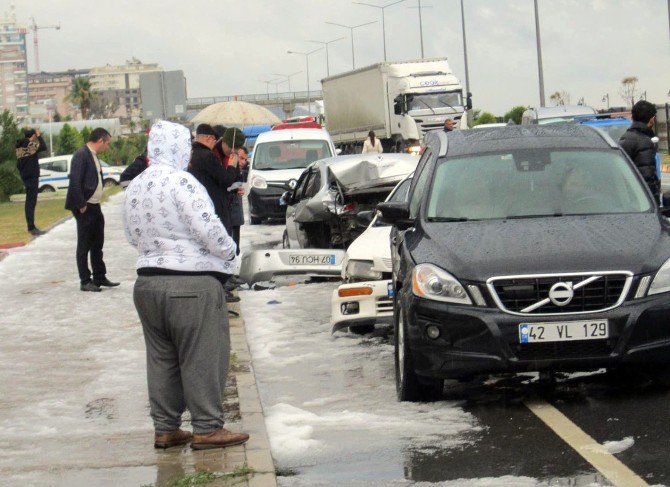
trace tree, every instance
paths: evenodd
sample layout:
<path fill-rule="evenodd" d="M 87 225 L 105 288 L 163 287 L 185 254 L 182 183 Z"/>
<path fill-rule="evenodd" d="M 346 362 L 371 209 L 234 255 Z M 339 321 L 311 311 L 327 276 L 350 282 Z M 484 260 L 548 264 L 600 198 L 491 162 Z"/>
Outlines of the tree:
<path fill-rule="evenodd" d="M 118 99 L 110 99 L 105 97 L 97 96 L 91 101 L 90 109 L 90 113 L 92 117 L 97 118 L 111 118 L 118 109 L 119 107 L 119 103 Z"/>
<path fill-rule="evenodd" d="M 521 124 L 523 112 L 527 109 L 527 107 L 521 106 L 515 106 L 503 116 L 503 121 L 507 123 L 511 118 L 515 124 L 519 125 Z"/>
<path fill-rule="evenodd" d="M 559 92 L 557 91 L 550 95 L 550 99 L 556 106 L 563 105 L 569 105 L 571 102 L 571 96 L 568 92 L 564 91 Z"/>
<path fill-rule="evenodd" d="M 134 134 L 136 128 L 136 124 L 137 125 L 135 121 L 131 120 L 129 123 L 129 128 L 132 136 L 132 134 Z"/>
<path fill-rule="evenodd" d="M 492 123 L 496 123 L 497 121 L 496 117 L 492 114 L 489 112 L 481 112 L 477 118 L 474 121 L 473 125 L 478 125 Z"/>
<path fill-rule="evenodd" d="M 11 161 L 15 160 L 16 141 L 20 138 L 20 131 L 13 115 L 9 110 L 4 110 L 0 115 L 0 129 L 2 132 L 0 139 L 0 162 Z"/>
<path fill-rule="evenodd" d="M 83 127 L 80 133 L 82 140 L 84 143 L 87 142 L 92 131 L 90 127 L 86 126 L 84 127 Z"/>
<path fill-rule="evenodd" d="M 89 115 L 92 101 L 97 98 L 97 94 L 93 93 L 91 89 L 90 79 L 86 77 L 79 77 L 74 79 L 74 81 L 72 85 L 70 94 L 66 98 L 66 100 L 79 107 L 82 115 L 82 119 L 86 120 Z"/>
<path fill-rule="evenodd" d="M 57 155 L 67 155 L 72 154 L 83 145 L 81 135 L 77 129 L 66 123 L 62 128 L 59 134 L 58 138 Z"/>
<path fill-rule="evenodd" d="M 638 78 L 634 76 L 629 76 L 622 79 L 622 86 L 619 91 L 620 95 L 631 107 L 635 104 L 635 100 L 637 93 L 637 88 Z"/>

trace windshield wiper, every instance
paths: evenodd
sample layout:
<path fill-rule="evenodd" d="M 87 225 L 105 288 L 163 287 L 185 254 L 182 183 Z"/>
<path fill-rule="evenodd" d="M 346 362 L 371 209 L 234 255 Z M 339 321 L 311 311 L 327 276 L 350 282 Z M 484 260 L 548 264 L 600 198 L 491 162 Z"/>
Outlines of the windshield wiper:
<path fill-rule="evenodd" d="M 432 222 L 460 222 L 473 221 L 473 219 L 471 219 L 464 217 L 428 217 L 425 221 Z"/>
<path fill-rule="evenodd" d="M 548 214 L 530 215 L 515 215 L 507 216 L 503 219 L 523 219 L 538 218 L 555 217 L 559 217 L 566 216 L 562 213 L 556 213 L 552 214 Z"/>
<path fill-rule="evenodd" d="M 254 169 L 261 171 L 261 170 L 263 171 L 280 170 L 280 168 L 270 167 L 254 167 Z"/>

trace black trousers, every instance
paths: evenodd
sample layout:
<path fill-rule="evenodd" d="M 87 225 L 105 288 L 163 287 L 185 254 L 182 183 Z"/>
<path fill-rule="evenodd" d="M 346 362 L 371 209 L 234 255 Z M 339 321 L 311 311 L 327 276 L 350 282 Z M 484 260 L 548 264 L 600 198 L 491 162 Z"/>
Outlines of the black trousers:
<path fill-rule="evenodd" d="M 236 256 L 240 254 L 240 233 L 241 227 L 239 226 L 233 226 L 232 229 L 232 237 L 235 242 L 237 246 Z"/>
<path fill-rule="evenodd" d="M 88 203 L 86 212 L 81 213 L 77 210 L 73 212 L 77 223 L 77 239 L 76 258 L 79 276 L 82 285 L 91 281 L 91 272 L 88 266 L 88 258 L 90 253 L 93 280 L 98 281 L 104 279 L 106 275 L 106 268 L 103 260 L 104 230 L 105 221 L 99 204 L 92 204 Z"/>
<path fill-rule="evenodd" d="M 33 178 L 29 179 L 23 180 L 26 191 L 25 208 L 24 206 L 26 220 L 28 231 L 35 229 L 34 215 L 37 201 L 39 180 L 38 178 Z"/>

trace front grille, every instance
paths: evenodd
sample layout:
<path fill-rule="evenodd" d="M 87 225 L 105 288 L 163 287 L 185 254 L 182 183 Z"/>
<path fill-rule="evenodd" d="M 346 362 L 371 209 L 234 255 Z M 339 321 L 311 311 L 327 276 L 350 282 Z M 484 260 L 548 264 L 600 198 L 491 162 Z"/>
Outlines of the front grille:
<path fill-rule="evenodd" d="M 580 274 L 572 275 L 537 276 L 492 279 L 489 283 L 489 289 L 498 302 L 499 307 L 505 311 L 527 315 L 559 314 L 601 311 L 615 306 L 623 297 L 622 293 L 628 289 L 631 277 L 623 273 L 600 274 L 596 273 L 587 275 Z M 573 290 L 573 296 L 569 303 L 562 306 L 555 304 L 547 298 L 553 285 L 560 282 L 569 283 L 573 286 L 579 286 L 579 283 L 593 276 L 600 276 L 596 280 Z M 545 304 L 529 311 L 521 311 L 543 300 L 547 300 Z"/>
<path fill-rule="evenodd" d="M 519 344 L 514 351 L 517 358 L 521 361 L 530 361 L 564 359 L 605 358 L 611 354 L 612 348 L 607 340 L 576 340 L 578 341 L 566 342 L 536 343 L 526 344 Z"/>
<path fill-rule="evenodd" d="M 378 313 L 387 312 L 393 312 L 393 299 L 388 297 L 379 297 L 376 301 L 376 309 Z"/>

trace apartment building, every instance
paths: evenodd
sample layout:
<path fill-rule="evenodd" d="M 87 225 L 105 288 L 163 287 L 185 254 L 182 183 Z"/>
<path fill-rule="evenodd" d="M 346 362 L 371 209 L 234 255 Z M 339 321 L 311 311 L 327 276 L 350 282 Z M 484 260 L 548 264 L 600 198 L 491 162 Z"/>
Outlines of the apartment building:
<path fill-rule="evenodd" d="M 28 115 L 27 57 L 26 44 L 26 28 L 17 24 L 14 5 L 0 18 L 0 110 L 6 109 L 14 113 L 18 120 L 24 120 Z"/>

